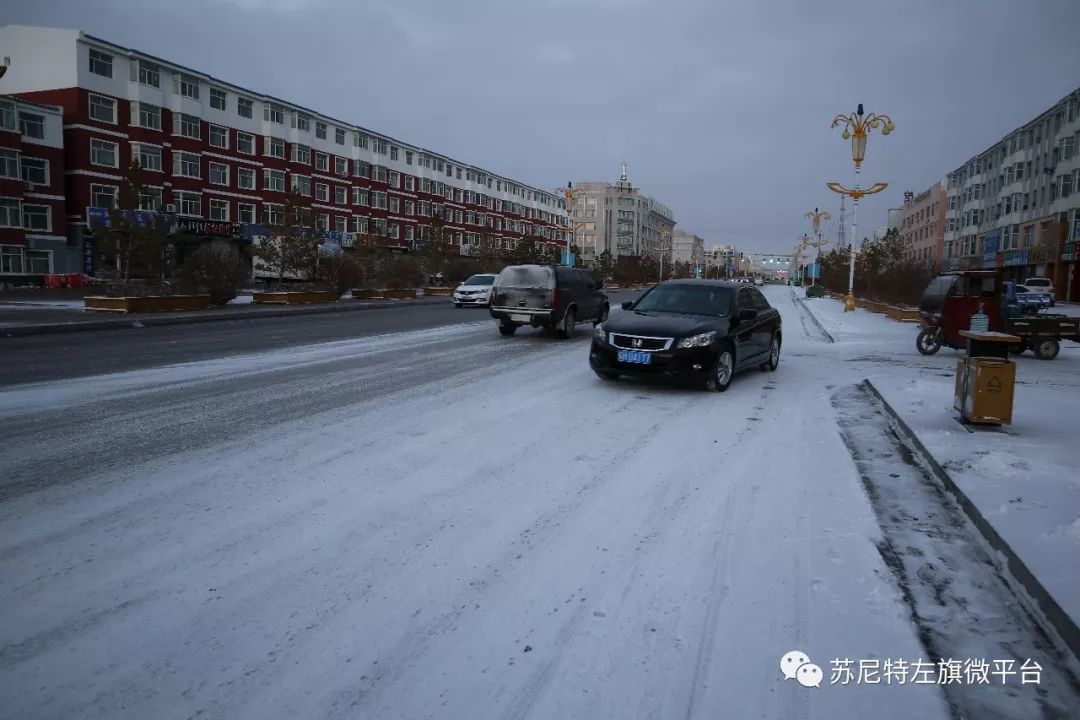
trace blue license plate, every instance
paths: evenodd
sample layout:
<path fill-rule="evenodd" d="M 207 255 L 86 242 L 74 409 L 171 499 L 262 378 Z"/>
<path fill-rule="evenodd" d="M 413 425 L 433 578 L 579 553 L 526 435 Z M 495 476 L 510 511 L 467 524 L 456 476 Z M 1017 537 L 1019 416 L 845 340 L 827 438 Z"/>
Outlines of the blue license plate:
<path fill-rule="evenodd" d="M 637 364 L 651 364 L 651 354 L 647 352 L 632 350 L 619 350 L 617 356 L 618 362 Z"/>

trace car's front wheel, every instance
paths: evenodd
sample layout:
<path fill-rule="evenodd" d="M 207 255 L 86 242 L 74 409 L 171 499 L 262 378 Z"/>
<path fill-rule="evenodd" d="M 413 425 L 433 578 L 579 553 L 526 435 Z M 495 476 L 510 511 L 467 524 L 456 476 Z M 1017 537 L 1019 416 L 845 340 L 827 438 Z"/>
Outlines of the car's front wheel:
<path fill-rule="evenodd" d="M 734 374 L 734 370 L 735 362 L 734 355 L 730 349 L 725 347 L 721 349 L 717 356 L 709 379 L 706 384 L 709 390 L 717 392 L 725 392 L 730 385 Z"/>
<path fill-rule="evenodd" d="M 606 304 L 602 305 L 594 321 L 594 325 L 597 325 L 603 322 L 608 318 L 609 312 L 609 305 L 605 303 Z"/>
<path fill-rule="evenodd" d="M 595 374 L 599 377 L 605 380 L 612 381 L 618 380 L 620 376 L 619 372 L 599 370 L 594 370 Z"/>
<path fill-rule="evenodd" d="M 501 335 L 506 336 L 513 336 L 515 333 L 518 326 L 514 323 L 506 320 L 501 320 L 498 325 L 498 328 Z"/>
<path fill-rule="evenodd" d="M 1037 358 L 1041 360 L 1053 360 L 1058 354 L 1060 349 L 1060 345 L 1056 339 L 1047 338 L 1036 343 L 1033 347 L 1034 353 Z"/>
<path fill-rule="evenodd" d="M 769 356 L 767 360 L 759 364 L 759 368 L 763 371 L 772 372 L 776 370 L 779 362 L 780 352 L 780 337 L 774 334 L 771 341 Z"/>

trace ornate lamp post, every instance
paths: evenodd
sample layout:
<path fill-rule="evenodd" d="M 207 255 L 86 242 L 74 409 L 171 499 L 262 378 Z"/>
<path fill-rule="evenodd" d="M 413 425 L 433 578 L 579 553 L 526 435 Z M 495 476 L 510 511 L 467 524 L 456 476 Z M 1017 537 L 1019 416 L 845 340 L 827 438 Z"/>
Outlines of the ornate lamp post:
<path fill-rule="evenodd" d="M 879 127 L 883 135 L 888 135 L 896 128 L 889 116 L 876 114 L 864 115 L 863 106 L 860 102 L 856 112 L 850 115 L 837 115 L 832 122 L 831 128 L 844 125 L 842 136 L 845 140 L 850 139 L 852 156 L 855 166 L 855 186 L 852 190 L 834 181 L 826 183 L 830 190 L 853 198 L 854 206 L 853 214 L 849 266 L 849 283 L 848 292 L 845 302 L 845 311 L 853 311 L 855 307 L 853 288 L 857 231 L 857 216 L 859 201 L 862 196 L 879 193 L 887 187 L 887 183 L 877 182 L 863 190 L 860 185 L 860 170 L 865 154 L 868 131 Z"/>
<path fill-rule="evenodd" d="M 660 269 L 659 282 L 663 282 L 663 274 L 665 251 L 665 235 L 670 233 L 672 229 L 671 226 L 665 225 L 660 225 L 658 228 L 658 240 L 659 262 Z"/>
<path fill-rule="evenodd" d="M 570 226 L 567 232 L 566 246 L 565 250 L 566 256 L 565 258 L 568 262 L 571 251 L 571 243 L 574 235 L 579 228 L 584 226 L 584 223 L 574 223 L 572 218 L 573 208 L 573 203 L 576 197 L 582 190 L 573 187 L 572 182 L 568 182 L 566 188 L 559 188 L 556 192 L 563 197 L 568 215 L 568 221 Z"/>
<path fill-rule="evenodd" d="M 805 241 L 807 245 L 814 248 L 817 252 L 816 262 L 817 264 L 818 274 L 815 278 L 815 285 L 820 278 L 820 268 L 821 248 L 828 244 L 828 240 L 822 240 L 820 225 L 822 220 L 831 220 L 831 215 L 826 211 L 820 211 L 815 207 L 813 211 L 808 211 L 804 216 L 811 220 L 814 235 L 814 239 L 808 239 Z"/>

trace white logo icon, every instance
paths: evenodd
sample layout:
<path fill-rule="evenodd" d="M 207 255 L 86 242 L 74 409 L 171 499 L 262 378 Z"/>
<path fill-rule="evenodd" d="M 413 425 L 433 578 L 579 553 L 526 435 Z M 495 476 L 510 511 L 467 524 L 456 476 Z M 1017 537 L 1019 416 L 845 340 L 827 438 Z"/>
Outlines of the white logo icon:
<path fill-rule="evenodd" d="M 819 687 L 823 677 L 822 670 L 818 665 L 811 663 L 808 656 L 801 651 L 793 650 L 783 655 L 780 660 L 780 669 L 785 679 L 789 680 L 794 679 L 806 688 Z"/>
<path fill-rule="evenodd" d="M 808 688 L 813 687 L 820 687 L 823 675 L 821 668 L 817 665 L 812 663 L 807 663 L 799 667 L 797 674 L 797 681 L 803 686 Z"/>
<path fill-rule="evenodd" d="M 789 680 L 796 678 L 796 673 L 799 667 L 810 662 L 808 656 L 801 651 L 793 650 L 782 656 L 780 662 L 780 668 L 785 678 Z"/>

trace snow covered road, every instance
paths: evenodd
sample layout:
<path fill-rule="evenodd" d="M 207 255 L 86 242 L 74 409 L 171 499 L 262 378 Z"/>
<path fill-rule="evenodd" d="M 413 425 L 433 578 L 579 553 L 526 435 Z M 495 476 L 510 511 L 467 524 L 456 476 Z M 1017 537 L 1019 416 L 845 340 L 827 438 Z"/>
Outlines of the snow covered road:
<path fill-rule="evenodd" d="M 743 718 L 945 718 L 950 711 L 937 685 L 830 685 L 832 658 L 919 658 L 925 655 L 906 605 L 876 547 L 882 535 L 829 401 L 836 387 L 860 380 L 814 326 L 802 321 L 786 287 L 767 289 L 788 331 L 778 372 L 740 374 L 726 394 L 595 378 L 587 366 L 588 332 L 566 342 L 528 333 L 504 339 L 483 322 L 0 391 L 0 415 L 7 441 L 0 472 L 0 718 Z M 801 649 L 826 671 L 821 688 L 804 688 L 778 671 L 781 654 Z"/>

